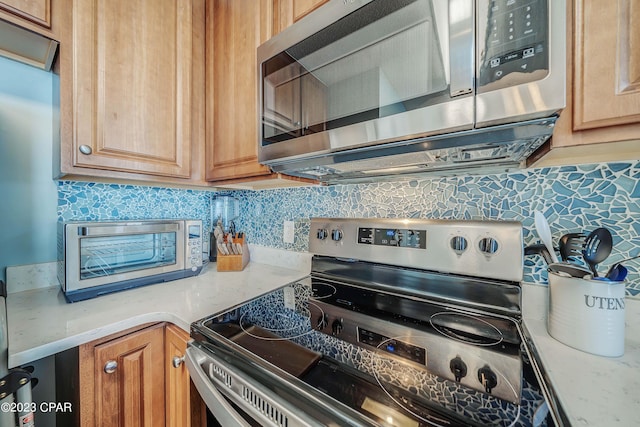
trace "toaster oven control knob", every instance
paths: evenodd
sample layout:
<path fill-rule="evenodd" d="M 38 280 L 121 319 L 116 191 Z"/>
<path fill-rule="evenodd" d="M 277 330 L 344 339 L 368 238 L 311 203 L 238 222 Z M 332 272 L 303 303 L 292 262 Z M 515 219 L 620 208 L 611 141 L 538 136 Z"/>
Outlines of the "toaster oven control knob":
<path fill-rule="evenodd" d="M 451 238 L 450 243 L 450 245 L 454 252 L 459 255 L 463 253 L 467 248 L 468 246 L 468 242 L 466 238 L 458 235 Z"/>
<path fill-rule="evenodd" d="M 332 335 L 336 336 L 340 334 L 341 333 L 343 328 L 343 324 L 342 319 L 337 319 L 333 321 L 332 326 Z"/>
<path fill-rule="evenodd" d="M 491 369 L 488 365 L 486 365 L 478 370 L 478 379 L 483 386 L 486 392 L 490 394 L 493 388 L 497 387 L 497 377 L 495 373 Z"/>
<path fill-rule="evenodd" d="M 486 237 L 482 239 L 481 239 L 479 243 L 479 249 L 483 254 L 487 255 L 491 255 L 497 252 L 498 248 L 498 241 L 495 239 L 490 237 Z"/>
<path fill-rule="evenodd" d="M 462 378 L 467 375 L 467 366 L 459 356 L 458 356 L 450 361 L 450 369 L 454 376 L 456 382 L 460 382 Z"/>
<path fill-rule="evenodd" d="M 328 236 L 328 232 L 327 229 L 318 229 L 317 232 L 317 239 L 321 240 L 325 240 Z"/>
<path fill-rule="evenodd" d="M 343 239 L 343 234 L 342 230 L 337 229 L 333 229 L 331 233 L 331 238 L 332 240 L 337 242 Z"/>

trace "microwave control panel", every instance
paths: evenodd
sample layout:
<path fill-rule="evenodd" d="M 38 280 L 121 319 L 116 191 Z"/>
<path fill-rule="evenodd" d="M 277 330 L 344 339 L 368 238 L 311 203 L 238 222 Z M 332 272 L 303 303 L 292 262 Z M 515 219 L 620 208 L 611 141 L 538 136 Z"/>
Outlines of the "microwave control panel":
<path fill-rule="evenodd" d="M 498 88 L 495 83 L 505 79 L 505 84 L 514 85 L 514 79 L 519 84 L 542 79 L 547 75 L 549 67 L 549 23 L 548 0 L 481 0 L 478 17 L 479 39 L 479 64 L 478 89 L 492 90 Z"/>

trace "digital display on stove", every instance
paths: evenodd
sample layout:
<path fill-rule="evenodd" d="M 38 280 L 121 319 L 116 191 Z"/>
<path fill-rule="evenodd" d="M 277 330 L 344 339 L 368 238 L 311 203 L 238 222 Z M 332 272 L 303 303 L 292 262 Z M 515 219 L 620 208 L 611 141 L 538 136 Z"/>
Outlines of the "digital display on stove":
<path fill-rule="evenodd" d="M 394 339 L 360 327 L 357 327 L 358 337 L 358 342 L 363 343 L 376 348 L 381 351 L 401 357 L 422 365 L 427 365 L 427 358 L 426 349 Z"/>
<path fill-rule="evenodd" d="M 382 246 L 401 247 L 421 249 L 426 249 L 426 230 L 422 230 L 378 228 L 358 227 L 358 243 L 371 245 Z"/>

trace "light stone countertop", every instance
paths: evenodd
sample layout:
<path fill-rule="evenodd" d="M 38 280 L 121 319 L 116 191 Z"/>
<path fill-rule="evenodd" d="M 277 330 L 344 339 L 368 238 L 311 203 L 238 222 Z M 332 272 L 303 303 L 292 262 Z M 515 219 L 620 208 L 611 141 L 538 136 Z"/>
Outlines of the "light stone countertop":
<path fill-rule="evenodd" d="M 125 291 L 80 302 L 68 304 L 57 286 L 10 293 L 7 299 L 9 354 L 9 367 L 15 367 L 126 329 L 150 322 L 169 321 L 188 331 L 192 322 L 241 303 L 254 297 L 305 277 L 310 269 L 310 255 L 262 247 L 251 247 L 251 261 L 244 271 L 218 273 L 212 263 L 199 276 Z M 546 286 L 523 284 L 523 317 L 525 327 L 531 336 L 553 390 L 572 426 L 639 426 L 637 411 L 640 406 L 640 300 L 626 299 L 626 327 L 625 354 L 617 359 L 588 354 L 560 343 L 549 335 L 546 327 L 548 290 Z"/>
<path fill-rule="evenodd" d="M 548 291 L 547 286 L 531 285 L 523 285 L 523 317 L 525 326 L 529 333 L 537 350 L 541 362 L 559 402 L 567 416 L 571 426 L 611 427 L 616 426 L 640 426 L 640 416 L 637 412 L 640 408 L 640 300 L 627 298 L 625 302 L 625 350 L 623 356 L 615 358 L 594 355 L 569 347 L 550 336 L 547 331 Z"/>
<path fill-rule="evenodd" d="M 170 321 L 188 332 L 192 322 L 234 306 L 277 288 L 296 281 L 308 275 L 310 271 L 309 254 L 290 253 L 297 260 L 282 258 L 281 250 L 250 246 L 252 261 L 240 272 L 216 272 L 216 264 L 208 264 L 199 276 L 136 288 L 74 303 L 67 303 L 59 286 L 55 285 L 9 294 L 7 300 L 8 344 L 8 368 L 16 367 L 117 332 L 150 322 Z"/>

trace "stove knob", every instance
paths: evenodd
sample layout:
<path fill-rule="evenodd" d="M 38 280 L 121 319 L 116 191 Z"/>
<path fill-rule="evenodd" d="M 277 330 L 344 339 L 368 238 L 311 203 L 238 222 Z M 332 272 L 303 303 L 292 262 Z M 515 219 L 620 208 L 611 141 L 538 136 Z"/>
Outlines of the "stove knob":
<path fill-rule="evenodd" d="M 486 392 L 490 394 L 493 388 L 497 387 L 497 377 L 495 373 L 491 369 L 487 364 L 484 367 L 478 370 L 478 379 L 483 386 Z"/>
<path fill-rule="evenodd" d="M 317 238 L 320 240 L 324 240 L 328 237 L 328 233 L 327 229 L 318 229 L 317 232 Z"/>
<path fill-rule="evenodd" d="M 454 236 L 450 241 L 450 245 L 454 252 L 459 255 L 461 254 L 467 249 L 468 243 L 466 238 L 458 235 L 459 236 Z"/>
<path fill-rule="evenodd" d="M 459 356 L 458 356 L 450 361 L 450 369 L 454 376 L 456 382 L 460 382 L 462 378 L 467 375 L 467 366 Z"/>
<path fill-rule="evenodd" d="M 332 230 L 331 234 L 331 238 L 332 240 L 337 242 L 343 239 L 343 233 L 341 230 L 337 229 L 334 230 Z"/>
<path fill-rule="evenodd" d="M 340 334 L 341 333 L 343 328 L 343 324 L 342 319 L 336 319 L 332 324 L 332 335 L 336 336 Z"/>
<path fill-rule="evenodd" d="M 496 239 L 490 237 L 486 237 L 482 239 L 481 239 L 479 243 L 479 249 L 483 254 L 487 255 L 491 255 L 497 252 L 498 248 L 498 243 Z"/>
<path fill-rule="evenodd" d="M 326 327 L 328 326 L 328 316 L 326 313 L 322 313 L 319 319 L 318 318 L 317 328 L 318 330 L 322 330 Z"/>

